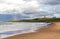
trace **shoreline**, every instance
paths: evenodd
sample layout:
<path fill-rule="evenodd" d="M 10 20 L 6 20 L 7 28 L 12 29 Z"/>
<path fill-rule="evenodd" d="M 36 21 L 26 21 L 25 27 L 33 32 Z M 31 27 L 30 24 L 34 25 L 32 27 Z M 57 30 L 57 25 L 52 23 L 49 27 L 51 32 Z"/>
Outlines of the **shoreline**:
<path fill-rule="evenodd" d="M 3 39 L 60 39 L 60 22 L 55 22 L 51 25 L 49 26 L 51 27 L 45 27 L 38 30 L 37 31 L 37 32 L 32 33 L 28 33 L 16 35 L 11 37 L 5 38 Z"/>
<path fill-rule="evenodd" d="M 37 31 L 39 29 L 41 28 L 39 28 L 35 30 L 33 29 L 32 31 L 20 33 L 13 34 L 9 35 L 4 35 L 6 36 L 2 35 L 1 38 L 6 38 L 10 37 L 21 34 L 29 33 L 33 33 Z M 52 23 L 47 23 L 48 25 L 47 26 L 51 24 Z M 8 31 L 11 32 L 15 32 L 13 31 Z M 43 28 L 45 26 L 40 27 Z M 7 33 L 9 32 L 4 32 Z M 39 24 L 38 26 L 40 26 Z M 28 24 L 28 26 L 29 26 L 29 25 Z M 19 31 L 19 30 L 18 29 L 18 31 Z"/>
<path fill-rule="evenodd" d="M 23 34 L 20 34 L 20 35 L 24 35 L 25 34 L 35 33 L 38 32 L 39 29 L 34 32 L 24 33 Z M 50 23 L 48 24 L 49 26 L 45 26 L 41 28 L 49 27 L 50 25 L 53 25 Z M 19 35 L 19 34 L 15 34 L 14 36 Z M 13 36 L 10 36 L 10 37 L 13 37 Z M 9 38 L 9 37 L 6 37 L 6 38 Z M 42 29 L 40 28 L 40 29 Z"/>

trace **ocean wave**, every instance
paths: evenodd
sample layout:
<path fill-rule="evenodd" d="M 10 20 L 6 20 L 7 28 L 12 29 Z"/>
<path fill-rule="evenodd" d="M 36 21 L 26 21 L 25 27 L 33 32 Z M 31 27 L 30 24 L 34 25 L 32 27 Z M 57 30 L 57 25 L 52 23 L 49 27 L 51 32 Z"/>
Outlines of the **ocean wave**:
<path fill-rule="evenodd" d="M 5 23 L 6 24 L 3 23 L 0 25 L 0 36 L 1 38 L 5 38 L 6 37 L 12 36 L 17 34 L 29 33 L 29 32 L 35 32 L 38 29 L 42 27 L 46 26 L 51 23 L 32 23 L 30 22 L 30 23 L 27 23 L 27 22 L 16 22 L 16 23 L 9 23 L 7 22 L 7 23 Z M 7 24 L 8 23 L 8 25 Z M 3 24 L 4 24 L 4 25 Z"/>

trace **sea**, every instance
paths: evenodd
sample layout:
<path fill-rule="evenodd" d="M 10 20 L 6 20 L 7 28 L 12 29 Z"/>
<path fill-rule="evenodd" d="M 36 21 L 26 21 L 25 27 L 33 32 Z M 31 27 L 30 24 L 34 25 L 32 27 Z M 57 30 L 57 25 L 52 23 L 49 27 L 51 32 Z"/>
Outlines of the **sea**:
<path fill-rule="evenodd" d="M 40 22 L 0 22 L 0 38 L 5 38 L 16 35 L 21 34 L 33 32 L 37 32 L 35 31 L 41 28 L 49 25 L 50 24 L 52 23 Z"/>

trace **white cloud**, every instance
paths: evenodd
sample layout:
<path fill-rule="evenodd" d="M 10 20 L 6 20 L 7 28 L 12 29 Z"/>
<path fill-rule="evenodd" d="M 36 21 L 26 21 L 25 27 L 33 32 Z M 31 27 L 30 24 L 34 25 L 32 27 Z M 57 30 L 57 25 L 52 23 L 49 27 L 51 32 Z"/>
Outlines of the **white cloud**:
<path fill-rule="evenodd" d="M 52 0 L 0 0 L 0 14 L 14 14 L 14 13 L 20 13 L 21 15 L 23 15 L 23 16 L 30 16 L 30 17 L 35 17 L 35 16 L 38 17 L 38 16 L 40 13 L 43 13 L 43 15 L 46 14 L 50 13 L 50 14 L 53 14 L 53 13 L 60 13 L 59 9 L 60 10 L 59 7 L 60 7 L 60 5 L 55 5 L 55 4 L 58 4 L 58 1 L 57 0 L 54 1 L 54 0 L 52 1 Z M 54 4 L 54 5 L 50 5 L 51 3 Z M 53 3 L 53 2 L 56 2 L 56 3 Z M 27 14 L 25 12 L 27 12 Z M 31 13 L 30 15 L 29 13 Z M 27 15 L 28 13 L 29 15 Z M 46 3 L 47 3 L 47 6 Z M 24 11 L 26 11 L 24 12 Z M 57 2 L 56 2 L 57 1 Z M 42 12 L 41 12 L 42 11 Z M 37 15 L 37 16 L 36 16 Z M 39 17 L 40 17 L 40 16 Z"/>
<path fill-rule="evenodd" d="M 15 10 L 23 12 L 26 8 L 38 9 L 39 5 L 37 1 L 31 1 L 29 2 L 21 0 L 1 0 L 0 3 L 0 12 L 4 12 L 8 11 L 8 12 L 15 9 Z"/>
<path fill-rule="evenodd" d="M 60 18 L 60 14 L 54 14 L 54 17 Z"/>

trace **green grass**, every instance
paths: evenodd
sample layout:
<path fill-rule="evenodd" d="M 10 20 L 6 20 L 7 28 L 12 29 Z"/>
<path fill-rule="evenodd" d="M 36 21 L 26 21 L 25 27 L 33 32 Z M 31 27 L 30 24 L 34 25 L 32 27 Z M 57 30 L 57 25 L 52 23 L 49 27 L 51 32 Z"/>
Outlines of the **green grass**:
<path fill-rule="evenodd" d="M 60 22 L 60 18 L 35 18 L 35 19 L 23 20 L 11 20 L 8 22 Z"/>

